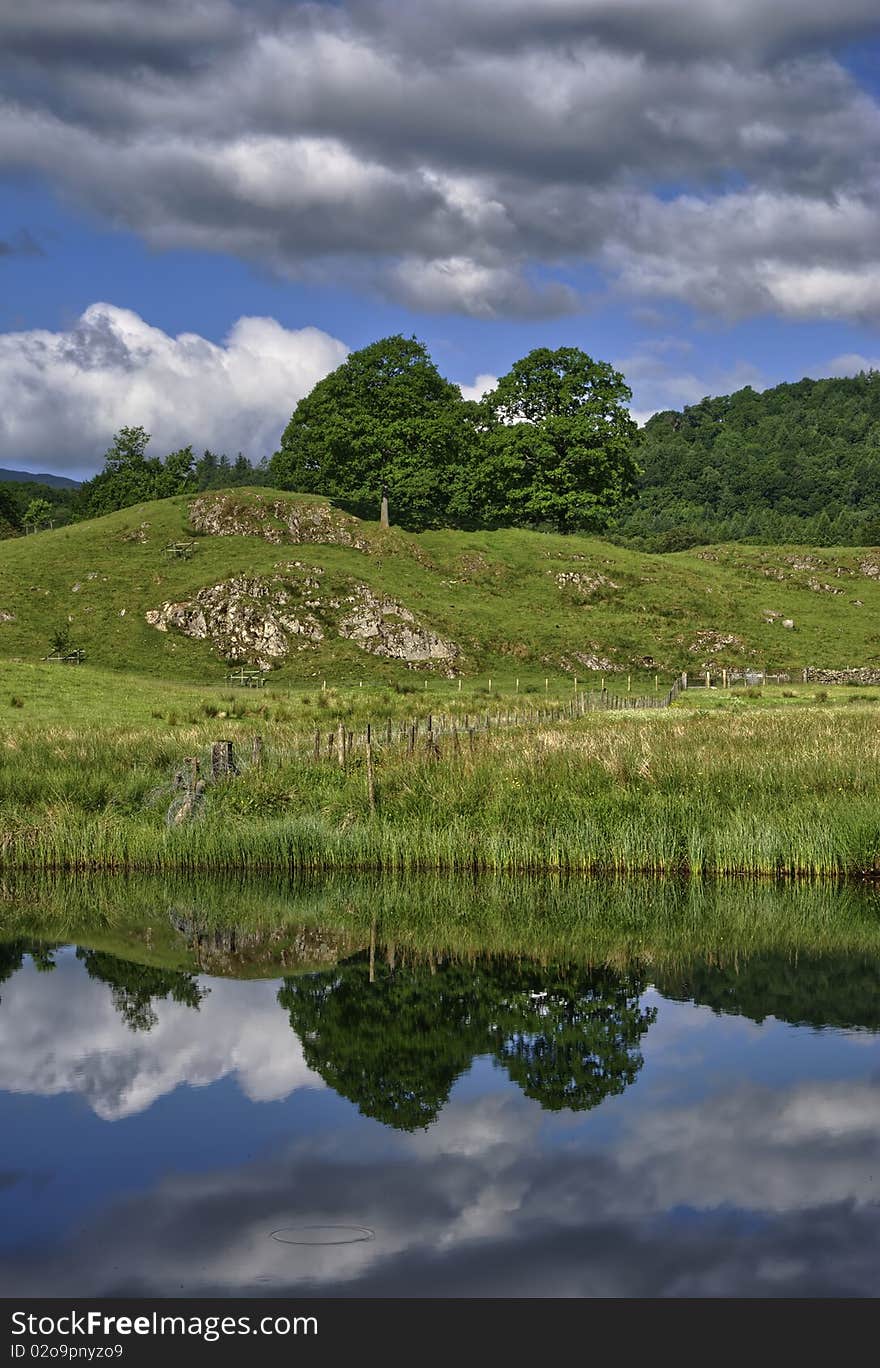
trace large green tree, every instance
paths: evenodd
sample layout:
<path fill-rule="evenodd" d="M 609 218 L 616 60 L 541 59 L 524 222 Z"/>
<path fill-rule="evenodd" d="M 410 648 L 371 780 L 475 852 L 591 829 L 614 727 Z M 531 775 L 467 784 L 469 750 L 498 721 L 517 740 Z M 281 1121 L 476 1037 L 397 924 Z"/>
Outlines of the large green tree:
<path fill-rule="evenodd" d="M 547 525 L 559 530 L 602 530 L 635 489 L 638 473 L 633 447 L 637 429 L 626 406 L 632 395 L 622 375 L 605 362 L 595 360 L 576 347 L 537 348 L 516 363 L 482 402 L 482 452 L 480 461 L 465 472 L 456 489 L 452 507 L 463 511 L 468 504 L 475 515 L 489 522 L 535 526 Z"/>
<path fill-rule="evenodd" d="M 269 467 L 269 482 L 275 486 L 378 507 L 383 487 L 388 488 L 392 519 L 423 526 L 446 520 L 451 474 L 465 462 L 477 438 L 459 388 L 441 376 L 421 341 L 396 334 L 350 354 L 344 363 L 321 381 L 298 403 Z"/>

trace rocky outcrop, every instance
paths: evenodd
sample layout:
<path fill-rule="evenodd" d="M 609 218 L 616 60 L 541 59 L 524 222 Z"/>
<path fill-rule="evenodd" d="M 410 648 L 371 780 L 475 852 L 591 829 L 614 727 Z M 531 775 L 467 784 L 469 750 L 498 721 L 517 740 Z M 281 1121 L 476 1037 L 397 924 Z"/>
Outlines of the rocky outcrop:
<path fill-rule="evenodd" d="M 690 654 L 697 654 L 714 655 L 723 651 L 735 651 L 742 654 L 745 649 L 745 644 L 741 637 L 732 633 L 722 633 L 710 630 L 702 630 L 697 633 L 693 641 L 688 645 L 687 649 Z"/>
<path fill-rule="evenodd" d="M 190 601 L 165 603 L 146 613 L 146 621 L 161 632 L 176 631 L 195 640 L 207 640 L 227 662 L 251 664 L 265 671 L 282 662 L 291 652 L 315 646 L 327 636 L 336 634 L 370 653 L 401 661 L 410 666 L 450 666 L 460 653 L 458 647 L 417 621 L 414 615 L 399 601 L 373 592 L 367 585 L 357 584 L 344 599 L 321 593 L 321 569 L 294 562 L 276 567 L 279 573 L 272 577 L 238 576 L 200 590 Z"/>
<path fill-rule="evenodd" d="M 573 588 L 582 594 L 587 595 L 603 588 L 618 589 L 619 585 L 606 576 L 598 572 L 590 573 L 582 571 L 561 571 L 554 574 L 555 583 L 561 588 Z"/>
<path fill-rule="evenodd" d="M 584 668 L 592 671 L 613 672 L 622 668 L 603 655 L 591 652 L 573 652 L 574 660 Z"/>
<path fill-rule="evenodd" d="M 866 667 L 858 667 L 843 669 L 823 669 L 809 668 L 803 671 L 803 682 L 836 685 L 843 685 L 854 684 L 872 686 L 880 685 L 880 668 Z"/>
<path fill-rule="evenodd" d="M 369 549 L 369 543 L 360 530 L 359 520 L 325 504 L 255 496 L 246 499 L 233 493 L 204 493 L 194 499 L 189 505 L 189 523 L 195 532 L 217 536 L 255 536 L 276 544 L 288 542 L 300 544 L 338 544 L 364 550 Z"/>
<path fill-rule="evenodd" d="M 16 621 L 16 617 L 14 613 L 0 609 L 0 624 L 2 624 Z"/>
<path fill-rule="evenodd" d="M 324 631 L 319 620 L 280 577 L 269 579 L 242 575 L 201 590 L 188 602 L 166 603 L 146 614 L 147 622 L 161 631 L 175 630 L 196 640 L 208 639 L 225 661 L 249 663 L 265 670 L 285 659 L 293 649 L 302 649 L 323 639 Z M 310 576 L 303 588 L 318 584 Z"/>
<path fill-rule="evenodd" d="M 345 601 L 350 607 L 338 623 L 339 634 L 371 654 L 397 659 L 412 665 L 431 663 L 450 665 L 459 655 L 458 646 L 419 624 L 412 613 L 396 600 L 376 594 L 367 586 L 361 585 Z"/>

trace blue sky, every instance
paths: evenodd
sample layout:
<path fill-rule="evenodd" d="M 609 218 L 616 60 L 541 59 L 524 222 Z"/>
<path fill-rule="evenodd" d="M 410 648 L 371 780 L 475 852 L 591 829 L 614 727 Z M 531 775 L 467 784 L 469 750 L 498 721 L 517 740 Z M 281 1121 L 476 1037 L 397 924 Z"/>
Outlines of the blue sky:
<path fill-rule="evenodd" d="M 576 345 L 621 367 L 632 388 L 636 416 L 749 384 L 852 372 L 880 358 L 880 84 L 880 14 L 875 3 L 779 0 L 770 14 L 754 0 L 695 5 L 689 0 L 492 0 L 479 7 L 451 0 L 442 13 L 427 1 L 353 0 L 326 7 L 225 0 L 112 0 L 84 0 L 49 0 L 35 17 L 0 2 L 0 465 L 83 474 L 95 469 L 116 427 L 142 422 L 159 454 L 185 443 L 259 457 L 271 452 L 296 400 L 352 349 L 398 330 L 422 338 L 442 372 L 476 394 L 533 346 Z"/>

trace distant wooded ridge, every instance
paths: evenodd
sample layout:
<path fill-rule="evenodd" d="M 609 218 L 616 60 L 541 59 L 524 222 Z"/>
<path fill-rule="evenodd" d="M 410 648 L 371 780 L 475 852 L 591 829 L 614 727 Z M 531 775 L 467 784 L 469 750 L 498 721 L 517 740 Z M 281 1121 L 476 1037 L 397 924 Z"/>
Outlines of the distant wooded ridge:
<path fill-rule="evenodd" d="M 39 473 L 12 469 L 0 468 L 0 482 L 35 483 L 55 488 L 76 489 L 80 487 L 81 482 L 56 474 L 43 472 Z"/>
<path fill-rule="evenodd" d="M 790 382 L 759 393 L 750 387 L 654 415 L 640 432 L 623 429 L 617 416 L 628 391 L 620 375 L 609 410 L 595 403 L 595 380 L 603 367 L 575 349 L 531 353 L 481 402 L 466 401 L 437 372 L 423 346 L 414 339 L 389 338 L 356 352 L 297 405 L 274 457 L 254 465 L 241 453 L 233 460 L 208 450 L 198 459 L 189 446 L 163 459 L 145 456 L 148 435 L 141 429 L 123 429 L 106 455 L 104 471 L 82 485 L 60 476 L 0 470 L 0 536 L 20 532 L 29 503 L 38 494 L 48 499 L 56 525 L 173 494 L 246 484 L 325 494 L 367 517 L 378 516 L 382 484 L 391 486 L 392 521 L 415 526 L 519 526 L 592 531 L 646 551 L 671 551 L 718 542 L 880 545 L 880 372 L 870 370 L 854 377 Z"/>

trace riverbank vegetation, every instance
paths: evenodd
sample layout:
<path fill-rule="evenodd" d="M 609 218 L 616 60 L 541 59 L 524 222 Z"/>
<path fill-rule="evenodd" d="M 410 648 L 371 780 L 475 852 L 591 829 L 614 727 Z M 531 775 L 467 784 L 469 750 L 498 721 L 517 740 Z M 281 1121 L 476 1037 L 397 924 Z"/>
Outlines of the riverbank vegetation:
<path fill-rule="evenodd" d="M 693 875 L 874 876 L 880 869 L 880 731 L 876 706 L 869 702 L 832 704 L 814 701 L 808 705 L 710 710 L 679 703 L 664 712 L 591 713 L 581 718 L 471 734 L 462 727 L 438 737 L 395 727 L 391 745 L 376 737 L 369 774 L 364 740 L 355 728 L 344 765 L 330 728 L 313 730 L 260 718 L 261 749 L 255 759 L 251 743 L 257 719 L 245 721 L 238 738 L 239 774 L 211 778 L 210 745 L 219 736 L 216 718 L 169 728 L 20 727 L 6 735 L 0 766 L 0 865 L 7 868 L 241 870 L 370 869 L 396 873 L 415 870 L 643 872 Z M 204 786 L 179 821 L 181 787 L 190 782 L 186 757 L 198 758 Z"/>

